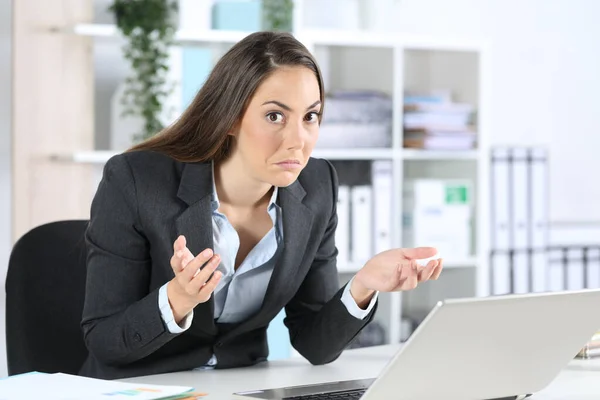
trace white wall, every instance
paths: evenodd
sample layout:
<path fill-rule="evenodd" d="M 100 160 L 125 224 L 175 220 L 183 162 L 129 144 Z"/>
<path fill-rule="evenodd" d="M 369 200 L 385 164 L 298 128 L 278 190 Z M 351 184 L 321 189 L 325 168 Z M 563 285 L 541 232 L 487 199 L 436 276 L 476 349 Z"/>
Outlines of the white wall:
<path fill-rule="evenodd" d="M 11 0 L 0 0 L 0 7 L 0 281 L 2 285 L 0 292 L 0 378 L 7 375 L 4 327 L 5 317 L 5 297 L 4 282 L 11 244 L 11 211 L 10 207 L 11 189 L 10 177 L 11 165 L 10 151 L 11 147 L 11 44 Z"/>
<path fill-rule="evenodd" d="M 570 221 L 579 222 L 600 221 L 600 181 L 592 178 L 600 169 L 600 118 L 598 96 L 600 92 L 600 25 L 596 22 L 600 11 L 600 2 L 595 0 L 368 0 L 388 3 L 393 9 L 378 29 L 418 34 L 488 38 L 492 44 L 491 102 L 492 144 L 531 144 L 548 146 L 551 159 L 551 221 Z"/>

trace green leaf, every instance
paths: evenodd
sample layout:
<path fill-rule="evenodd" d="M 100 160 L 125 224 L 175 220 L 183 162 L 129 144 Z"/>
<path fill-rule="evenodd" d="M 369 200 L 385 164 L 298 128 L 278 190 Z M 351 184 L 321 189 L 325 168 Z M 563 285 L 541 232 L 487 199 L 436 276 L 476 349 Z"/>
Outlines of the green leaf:
<path fill-rule="evenodd" d="M 157 133 L 163 128 L 158 118 L 163 110 L 163 105 L 160 100 L 165 98 L 171 93 L 175 86 L 167 81 L 165 77 L 169 69 L 168 58 L 168 48 L 173 45 L 173 40 L 176 29 L 174 16 L 178 8 L 178 0 L 114 0 L 108 9 L 114 14 L 117 26 L 127 41 L 122 48 L 123 57 L 128 61 L 132 69 L 132 75 L 125 79 L 125 89 L 121 100 L 125 107 L 124 114 L 143 117 L 144 123 L 143 131 L 135 134 L 135 140 L 142 140 Z"/>

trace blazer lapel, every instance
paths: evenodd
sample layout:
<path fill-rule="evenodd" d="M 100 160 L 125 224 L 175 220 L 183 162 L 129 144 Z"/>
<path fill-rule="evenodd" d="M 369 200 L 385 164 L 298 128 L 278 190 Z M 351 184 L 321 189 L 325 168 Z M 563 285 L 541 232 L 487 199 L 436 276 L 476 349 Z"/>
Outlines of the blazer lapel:
<path fill-rule="evenodd" d="M 201 251 L 207 248 L 213 248 L 212 210 L 211 206 L 212 194 L 212 168 L 210 163 L 200 163 L 196 164 L 185 164 L 177 196 L 189 206 L 176 219 L 177 236 L 185 235 L 187 246 L 194 256 L 198 255 Z M 208 302 L 202 303 L 195 307 L 193 321 L 188 331 L 193 334 L 214 336 L 218 332 L 214 320 L 214 304 L 212 295 Z"/>
<path fill-rule="evenodd" d="M 306 193 L 297 180 L 293 185 L 280 191 L 280 205 L 282 210 L 283 232 L 283 251 L 274 268 L 263 303 L 262 311 L 272 308 L 279 308 L 278 300 L 288 293 L 288 287 L 293 286 L 295 277 L 300 271 L 301 266 L 307 267 L 303 262 L 313 222 L 313 213 L 302 201 Z"/>
<path fill-rule="evenodd" d="M 302 201 L 306 193 L 300 183 L 298 181 L 286 188 L 280 188 L 278 202 L 282 211 L 283 239 L 283 250 L 280 254 L 273 271 L 260 311 L 224 335 L 223 340 L 235 336 L 252 329 L 265 318 L 270 320 L 278 313 L 282 305 L 281 301 L 284 296 L 289 295 L 290 291 L 296 283 L 297 277 L 302 270 L 310 267 L 304 258 L 311 231 L 314 216 L 312 212 Z"/>

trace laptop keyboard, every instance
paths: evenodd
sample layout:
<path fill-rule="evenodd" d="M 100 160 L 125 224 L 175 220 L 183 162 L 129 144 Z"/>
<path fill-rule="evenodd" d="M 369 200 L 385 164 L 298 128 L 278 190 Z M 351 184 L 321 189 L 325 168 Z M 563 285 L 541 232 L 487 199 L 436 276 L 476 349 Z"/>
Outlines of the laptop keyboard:
<path fill-rule="evenodd" d="M 326 393 L 306 395 L 290 397 L 285 397 L 284 400 L 356 400 L 361 398 L 364 393 L 365 393 L 366 389 L 356 389 L 358 390 L 340 391 Z"/>

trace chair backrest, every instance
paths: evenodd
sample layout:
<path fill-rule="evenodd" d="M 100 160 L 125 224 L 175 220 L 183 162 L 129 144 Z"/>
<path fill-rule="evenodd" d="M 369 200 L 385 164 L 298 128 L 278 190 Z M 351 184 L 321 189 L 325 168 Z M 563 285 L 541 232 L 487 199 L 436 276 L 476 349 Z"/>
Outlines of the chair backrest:
<path fill-rule="evenodd" d="M 84 220 L 70 220 L 50 223 L 34 228 L 19 239 L 13 248 L 10 257 L 6 281 L 6 337 L 8 373 L 12 375 L 33 371 L 46 372 L 59 372 L 77 374 L 88 353 L 84 343 L 80 325 L 84 301 L 86 272 L 86 256 L 84 234 L 88 221 Z"/>

